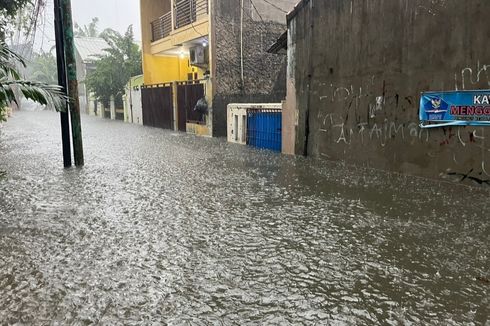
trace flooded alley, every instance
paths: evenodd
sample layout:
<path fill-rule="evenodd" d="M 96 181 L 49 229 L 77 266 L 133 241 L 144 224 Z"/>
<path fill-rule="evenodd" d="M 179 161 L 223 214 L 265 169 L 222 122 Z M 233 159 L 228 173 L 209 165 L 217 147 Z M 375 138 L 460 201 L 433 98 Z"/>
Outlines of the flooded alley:
<path fill-rule="evenodd" d="M 17 112 L 11 120 L 0 127 L 0 324 L 75 325 L 328 325 L 374 324 L 409 325 L 490 325 L 490 204 L 488 187 L 471 188 L 454 182 L 443 182 L 390 174 L 319 160 L 291 157 L 226 143 L 223 139 L 200 138 L 181 133 L 82 116 L 86 167 L 63 170 L 62 162 L 59 115 L 49 112 Z"/>

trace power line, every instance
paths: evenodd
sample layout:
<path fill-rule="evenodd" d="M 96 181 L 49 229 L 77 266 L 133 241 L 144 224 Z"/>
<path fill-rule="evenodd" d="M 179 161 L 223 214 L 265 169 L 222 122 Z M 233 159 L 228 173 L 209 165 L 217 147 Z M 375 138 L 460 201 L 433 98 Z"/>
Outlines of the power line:
<path fill-rule="evenodd" d="M 275 8 L 276 9 L 286 14 L 288 14 L 288 12 L 274 4 L 270 2 L 268 1 L 270 0 L 261 0 Z"/>
<path fill-rule="evenodd" d="M 265 24 L 265 22 L 260 13 L 257 9 L 253 1 L 251 0 L 250 1 L 250 2 L 254 9 L 257 13 L 262 22 Z"/>

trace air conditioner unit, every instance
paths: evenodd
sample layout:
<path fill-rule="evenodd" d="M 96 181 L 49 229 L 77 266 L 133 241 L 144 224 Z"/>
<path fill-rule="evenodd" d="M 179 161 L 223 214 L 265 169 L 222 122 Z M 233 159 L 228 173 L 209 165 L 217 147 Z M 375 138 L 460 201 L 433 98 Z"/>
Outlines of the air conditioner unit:
<path fill-rule="evenodd" d="M 205 50 L 203 46 L 197 46 L 190 49 L 190 63 L 194 65 L 203 64 L 205 63 Z"/>

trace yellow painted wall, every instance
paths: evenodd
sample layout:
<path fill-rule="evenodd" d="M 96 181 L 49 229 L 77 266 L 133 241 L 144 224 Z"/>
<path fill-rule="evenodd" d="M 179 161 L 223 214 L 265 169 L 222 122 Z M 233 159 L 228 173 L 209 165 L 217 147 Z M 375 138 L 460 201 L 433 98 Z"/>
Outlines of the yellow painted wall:
<path fill-rule="evenodd" d="M 145 54 L 143 60 L 144 83 L 148 85 L 151 84 L 166 83 L 176 81 L 184 81 L 188 79 L 188 73 L 193 73 L 193 70 L 198 73 L 198 79 L 203 79 L 204 70 L 197 67 L 189 66 L 189 58 L 182 58 L 174 56 L 157 56 Z"/>
<path fill-rule="evenodd" d="M 180 59 L 179 57 L 169 56 L 156 56 L 145 54 L 143 59 L 144 65 L 144 80 L 145 84 L 150 84 L 165 83 L 180 80 L 187 79 L 187 59 Z"/>

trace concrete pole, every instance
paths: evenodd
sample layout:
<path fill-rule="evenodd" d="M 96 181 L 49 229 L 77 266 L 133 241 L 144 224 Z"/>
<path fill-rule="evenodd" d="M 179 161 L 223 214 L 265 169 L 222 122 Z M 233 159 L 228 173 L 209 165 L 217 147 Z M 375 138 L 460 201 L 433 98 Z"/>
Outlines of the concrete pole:
<path fill-rule="evenodd" d="M 82 134 L 81 128 L 80 107 L 78 89 L 77 72 L 75 54 L 75 50 L 73 34 L 73 26 L 72 15 L 71 0 L 61 0 L 61 8 L 63 28 L 67 74 L 68 88 L 68 95 L 70 98 L 70 112 L 72 132 L 72 139 L 75 163 L 76 166 L 84 166 L 84 161 Z"/>

